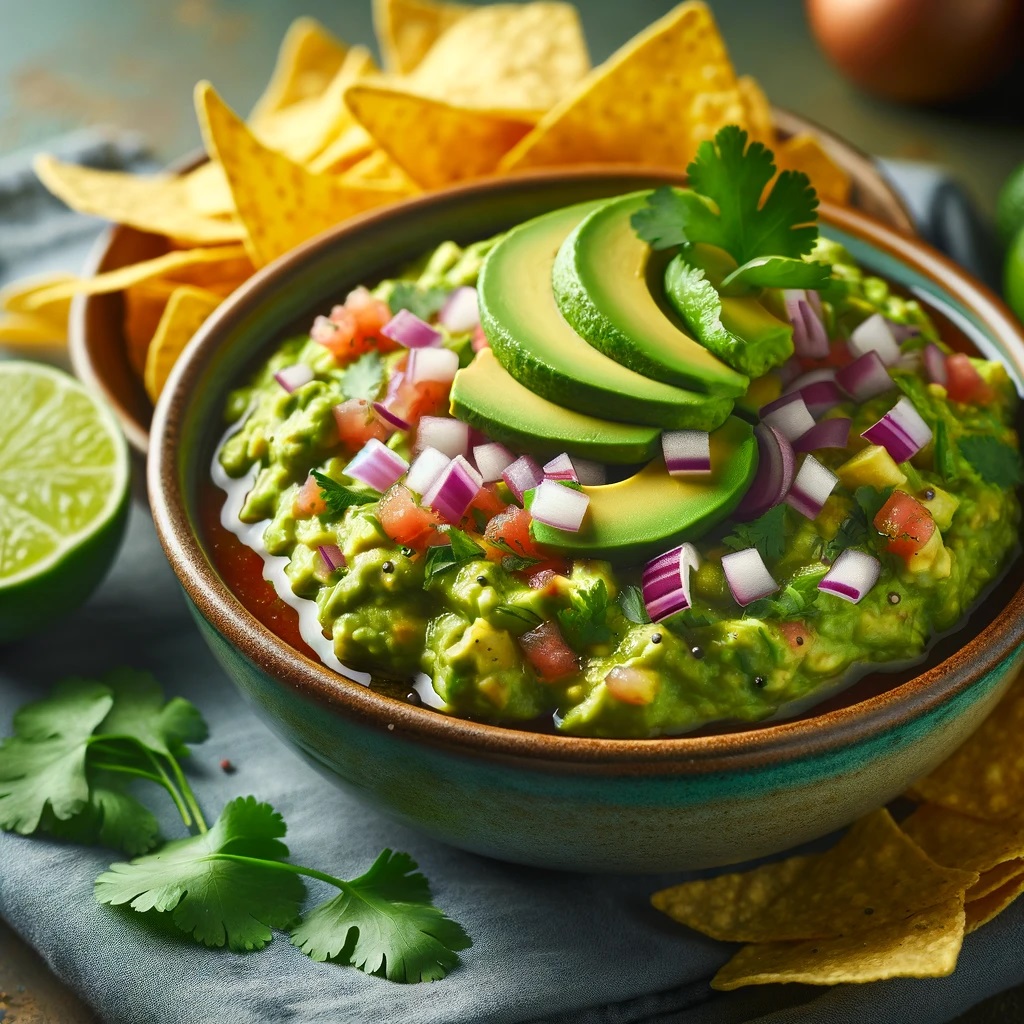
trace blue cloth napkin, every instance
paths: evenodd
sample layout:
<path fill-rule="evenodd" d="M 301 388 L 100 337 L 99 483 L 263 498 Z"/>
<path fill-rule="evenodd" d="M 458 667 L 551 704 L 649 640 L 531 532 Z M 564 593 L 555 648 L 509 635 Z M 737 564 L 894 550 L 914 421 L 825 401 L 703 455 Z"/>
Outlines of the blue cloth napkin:
<path fill-rule="evenodd" d="M 39 951 L 54 970 L 111 1024 L 226 1022 L 233 1024 L 523 1024 L 707 1024 L 869 1021 L 926 1024 L 948 1020 L 989 995 L 1024 981 L 1024 902 L 967 939 L 955 975 L 941 980 L 898 980 L 864 986 L 771 986 L 715 994 L 708 981 L 734 950 L 676 925 L 650 908 L 649 893 L 684 876 L 613 877 L 549 872 L 512 866 L 445 847 L 389 820 L 317 775 L 259 721 L 235 691 L 200 639 L 156 540 L 147 510 L 135 507 L 120 559 L 89 604 L 47 633 L 0 650 L 0 735 L 15 709 L 67 675 L 94 675 L 123 664 L 153 670 L 169 692 L 193 699 L 209 721 L 212 736 L 193 756 L 194 788 L 211 818 L 233 796 L 252 793 L 274 805 L 289 823 L 288 842 L 295 860 L 349 878 L 363 871 L 383 846 L 410 851 L 431 880 L 437 901 L 475 938 L 459 969 L 442 982 L 404 987 L 341 966 L 314 964 L 279 935 L 267 950 L 246 956 L 194 946 L 170 929 L 154 929 L 133 913 L 100 908 L 92 901 L 92 882 L 115 856 L 106 851 L 0 834 L 0 913 Z M 74 269 L 96 226 L 55 209 L 30 186 L 23 164 L 9 160 L 0 167 L 0 277 L 22 269 Z M 985 235 L 960 191 L 932 168 L 889 164 L 927 236 L 983 274 L 990 265 Z M 133 142 L 84 136 L 63 146 L 65 155 L 136 166 L 142 156 Z M 182 834 L 169 806 L 162 820 L 165 836 Z M 218 770 L 225 757 L 238 768 L 232 776 Z M 326 898 L 313 882 L 310 900 Z"/>

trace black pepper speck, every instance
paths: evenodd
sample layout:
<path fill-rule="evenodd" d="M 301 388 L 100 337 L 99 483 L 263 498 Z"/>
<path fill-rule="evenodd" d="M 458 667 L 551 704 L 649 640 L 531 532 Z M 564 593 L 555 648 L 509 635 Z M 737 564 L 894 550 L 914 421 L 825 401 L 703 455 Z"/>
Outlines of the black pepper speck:
<path fill-rule="evenodd" d="M 482 586 L 486 586 L 488 582 L 486 577 L 481 575 L 477 577 L 477 581 L 478 585 Z"/>
<path fill-rule="evenodd" d="M 661 632 L 655 632 L 650 636 L 651 643 L 656 645 L 661 643 L 663 638 Z"/>
<path fill-rule="evenodd" d="M 896 592 L 890 592 L 888 595 L 888 600 L 890 604 L 894 605 L 898 605 L 901 600 L 901 596 Z"/>
<path fill-rule="evenodd" d="M 704 650 L 699 646 L 694 645 L 690 650 L 691 656 L 698 660 L 702 660 L 704 658 L 705 654 Z"/>
<path fill-rule="evenodd" d="M 753 682 L 755 687 L 759 688 L 763 688 L 766 684 L 766 679 L 762 676 L 755 676 Z"/>
<path fill-rule="evenodd" d="M 388 560 L 382 564 L 381 568 L 383 573 L 388 574 L 392 574 L 395 570 L 395 566 L 393 562 Z"/>

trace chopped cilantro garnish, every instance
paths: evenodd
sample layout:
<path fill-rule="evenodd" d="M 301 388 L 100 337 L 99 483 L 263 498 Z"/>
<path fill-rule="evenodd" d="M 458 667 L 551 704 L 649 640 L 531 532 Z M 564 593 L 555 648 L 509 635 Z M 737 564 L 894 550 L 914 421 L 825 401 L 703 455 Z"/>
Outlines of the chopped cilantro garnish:
<path fill-rule="evenodd" d="M 834 561 L 842 551 L 852 547 L 858 547 L 866 543 L 869 536 L 868 522 L 863 510 L 859 505 L 855 505 L 846 519 L 841 522 L 835 536 L 824 544 L 822 553 L 829 562 Z"/>
<path fill-rule="evenodd" d="M 383 379 L 384 369 L 380 355 L 374 350 L 365 353 L 347 367 L 341 376 L 341 388 L 346 399 L 361 399 L 369 401 L 375 400 L 379 394 Z"/>
<path fill-rule="evenodd" d="M 446 289 L 438 287 L 423 288 L 411 282 L 399 281 L 395 286 L 388 300 L 390 311 L 395 315 L 403 308 L 423 320 L 428 321 L 439 312 L 447 299 L 448 293 Z"/>
<path fill-rule="evenodd" d="M 968 435 L 959 440 L 959 451 L 985 482 L 1005 488 L 1012 488 L 1024 483 L 1024 468 L 1019 451 L 994 437 L 985 435 Z"/>
<path fill-rule="evenodd" d="M 857 488 L 854 493 L 854 499 L 864 517 L 865 529 L 870 529 L 876 516 L 891 496 L 895 488 L 890 486 L 877 490 L 870 486 L 865 485 Z"/>
<path fill-rule="evenodd" d="M 377 500 L 376 497 L 352 490 L 333 480 L 315 469 L 312 473 L 313 478 L 320 487 L 320 496 L 326 502 L 329 513 L 336 515 L 341 515 L 350 507 L 371 503 Z"/>
<path fill-rule="evenodd" d="M 953 444 L 949 437 L 948 429 L 945 421 L 940 419 L 936 422 L 934 430 L 934 458 L 935 468 L 944 482 L 948 482 L 956 478 L 956 465 Z"/>
<path fill-rule="evenodd" d="M 450 526 L 445 532 L 451 541 L 450 545 L 436 545 L 429 548 L 426 555 L 424 585 L 428 585 L 435 577 L 461 565 L 485 557 L 485 551 L 464 532 Z"/>
<path fill-rule="evenodd" d="M 789 619 L 807 612 L 810 606 L 817 600 L 819 593 L 817 586 L 826 571 L 823 567 L 820 572 L 811 573 L 795 577 L 790 581 L 777 593 L 753 602 L 744 608 L 743 613 L 744 618 L 768 618 Z"/>
<path fill-rule="evenodd" d="M 609 605 L 608 591 L 604 579 L 599 579 L 588 588 L 575 589 L 571 592 L 570 607 L 557 611 L 557 618 L 563 634 L 569 645 L 578 651 L 590 645 L 607 642 L 612 635 L 606 621 Z"/>
<path fill-rule="evenodd" d="M 529 630 L 538 626 L 543 622 L 542 618 L 530 609 L 506 604 L 502 604 L 495 607 L 495 614 L 510 619 Z"/>
<path fill-rule="evenodd" d="M 783 554 L 785 546 L 785 521 L 787 505 L 779 504 L 751 522 L 735 524 L 731 533 L 723 538 L 723 543 L 732 550 L 741 550 L 752 547 L 756 548 L 766 562 L 777 559 Z"/>
<path fill-rule="evenodd" d="M 520 571 L 538 565 L 541 559 L 525 555 L 500 538 L 488 542 L 508 554 L 502 560 L 502 566 L 508 571 Z"/>
<path fill-rule="evenodd" d="M 631 621 L 638 624 L 646 624 L 652 622 L 647 612 L 641 589 L 635 585 L 623 587 L 618 596 L 617 600 L 624 616 Z"/>

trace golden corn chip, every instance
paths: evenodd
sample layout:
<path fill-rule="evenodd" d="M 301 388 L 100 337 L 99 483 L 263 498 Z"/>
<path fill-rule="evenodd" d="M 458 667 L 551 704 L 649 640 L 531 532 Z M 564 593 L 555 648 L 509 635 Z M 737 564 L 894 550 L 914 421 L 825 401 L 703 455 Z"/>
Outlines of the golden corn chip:
<path fill-rule="evenodd" d="M 326 145 L 317 155 L 308 162 L 308 169 L 316 174 L 327 173 L 339 174 L 351 168 L 373 153 L 376 145 L 375 141 L 361 124 L 354 123 L 339 136 Z"/>
<path fill-rule="evenodd" d="M 437 3 L 430 0 L 373 0 L 373 21 L 385 68 L 399 74 L 407 74 L 415 68 L 442 34 L 462 18 L 474 10 L 473 6 L 453 3 Z"/>
<path fill-rule="evenodd" d="M 260 127 L 265 118 L 297 102 L 320 95 L 342 66 L 347 50 L 345 46 L 314 19 L 302 16 L 291 23 L 282 41 L 275 67 L 268 85 L 250 113 L 249 120 L 253 126 Z"/>
<path fill-rule="evenodd" d="M 932 804 L 923 804 L 901 824 L 902 830 L 936 862 L 952 867 L 983 873 L 1004 862 L 1024 857 L 1024 818 L 1018 816 L 1002 821 L 984 821 Z"/>
<path fill-rule="evenodd" d="M 986 895 L 965 905 L 966 917 L 966 933 L 970 933 L 988 923 L 1011 905 L 1024 891 L 1024 872 Z"/>
<path fill-rule="evenodd" d="M 351 110 L 378 144 L 415 183 L 425 188 L 439 188 L 460 181 L 479 177 L 493 172 L 501 158 L 530 129 L 526 122 L 479 110 L 471 110 L 407 92 L 367 85 L 358 85 L 348 90 L 346 97 Z"/>
<path fill-rule="evenodd" d="M 222 167 L 217 162 L 207 161 L 182 176 L 189 204 L 196 213 L 209 217 L 233 216 L 235 213 L 233 197 Z"/>
<path fill-rule="evenodd" d="M 1018 677 L 998 706 L 964 744 L 932 772 L 915 783 L 909 793 L 913 798 L 938 804 L 982 819 L 997 819 L 1013 815 L 1024 806 L 1024 726 L 1024 677 Z"/>
<path fill-rule="evenodd" d="M 47 189 L 76 211 L 134 227 L 142 231 L 165 235 L 198 244 L 214 244 L 236 241 L 243 237 L 241 226 L 235 221 L 210 217 L 197 213 L 191 204 L 188 187 L 181 177 L 143 177 L 130 173 L 99 170 L 63 163 L 48 155 L 39 155 L 34 162 L 35 171 Z"/>
<path fill-rule="evenodd" d="M 1024 859 L 1020 858 L 1002 863 L 993 868 L 982 873 L 978 881 L 967 890 L 964 898 L 967 903 L 974 902 L 990 895 L 1018 877 L 1024 875 Z"/>
<path fill-rule="evenodd" d="M 762 142 L 769 148 L 775 148 L 775 132 L 770 102 L 757 81 L 752 76 L 740 76 L 737 84 L 745 114 L 744 121 L 751 139 Z"/>
<path fill-rule="evenodd" d="M 129 363 L 137 374 L 143 377 L 148 349 L 173 291 L 180 286 L 161 278 L 150 281 L 144 281 L 126 289 L 123 295 L 123 327 Z"/>
<path fill-rule="evenodd" d="M 689 108 L 688 115 L 680 129 L 683 134 L 688 134 L 690 142 L 686 164 L 694 157 L 701 142 L 713 139 L 720 128 L 730 124 L 746 129 L 747 125 L 746 117 L 747 111 L 743 96 L 737 87 L 728 90 L 700 93 L 694 96 Z"/>
<path fill-rule="evenodd" d="M 60 347 L 66 344 L 66 328 L 62 330 L 47 319 L 30 314 L 11 313 L 7 314 L 0 313 L 0 347 L 34 349 L 44 347 Z"/>
<path fill-rule="evenodd" d="M 797 983 L 824 985 L 871 982 L 896 977 L 941 977 L 949 975 L 955 968 L 965 929 L 965 914 L 962 899 L 951 898 L 917 912 L 906 920 L 896 920 L 868 930 L 824 939 L 815 939 L 796 943 L 772 942 L 745 946 L 712 978 L 711 987 L 720 990 L 730 990 L 754 984 Z"/>
<path fill-rule="evenodd" d="M 803 133 L 778 142 L 774 150 L 777 165 L 780 170 L 794 170 L 806 173 L 820 198 L 843 204 L 849 200 L 851 182 L 848 173 L 832 159 L 819 141 L 811 134 Z"/>
<path fill-rule="evenodd" d="M 523 4 L 501 4 L 477 8 L 450 26 L 434 44 L 404 82 L 412 91 L 457 105 L 535 120 L 563 97 L 590 71 L 590 60 L 576 8 L 566 3 L 537 1 Z"/>
<path fill-rule="evenodd" d="M 763 865 L 744 875 L 729 875 L 686 883 L 655 894 L 651 903 L 679 922 L 719 940 L 746 942 L 790 941 L 847 934 L 903 918 L 950 898 L 962 899 L 964 891 L 977 880 L 977 874 L 935 864 L 899 828 L 884 808 L 858 821 L 835 846 L 821 854 Z"/>
<path fill-rule="evenodd" d="M 692 156 L 690 132 L 679 130 L 680 112 L 689 110 L 695 95 L 736 89 L 736 77 L 708 6 L 698 0 L 688 0 L 646 29 L 595 70 L 542 118 L 533 130 L 502 161 L 501 170 L 601 161 L 616 163 L 642 163 L 684 167 Z"/>
<path fill-rule="evenodd" d="M 32 305 L 33 297 L 42 292 L 46 292 L 53 286 L 75 280 L 74 274 L 56 273 L 21 280 L 6 286 L 0 290 L 0 308 L 12 314 L 31 314 L 36 320 L 47 323 L 56 337 L 66 337 L 71 298 L 66 296 L 41 304 Z"/>
<path fill-rule="evenodd" d="M 183 286 L 176 289 L 170 297 L 148 349 L 146 356 L 143 380 L 149 398 L 155 403 L 175 362 L 191 338 L 221 301 L 219 296 L 191 286 Z"/>
<path fill-rule="evenodd" d="M 367 184 L 393 188 L 405 194 L 417 193 L 418 188 L 398 165 L 382 150 L 376 150 L 351 167 L 343 176 L 343 180 L 349 184 L 367 185 Z"/>
<path fill-rule="evenodd" d="M 224 167 L 240 218 L 246 229 L 246 247 L 254 264 L 262 266 L 320 232 L 361 212 L 394 201 L 395 190 L 361 186 L 348 186 L 335 177 L 314 174 L 280 154 L 263 146 L 244 123 L 224 103 L 208 83 L 200 83 L 196 90 L 196 106 L 207 144 Z"/>

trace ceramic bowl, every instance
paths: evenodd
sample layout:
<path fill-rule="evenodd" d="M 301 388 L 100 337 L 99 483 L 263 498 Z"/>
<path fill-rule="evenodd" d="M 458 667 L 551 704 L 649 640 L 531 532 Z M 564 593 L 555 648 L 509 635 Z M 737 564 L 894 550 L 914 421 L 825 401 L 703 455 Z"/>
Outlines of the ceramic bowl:
<path fill-rule="evenodd" d="M 364 217 L 303 246 L 253 278 L 220 309 L 193 340 L 175 370 L 156 410 L 148 481 L 156 528 L 205 638 L 229 676 L 276 731 L 315 766 L 384 812 L 452 845 L 510 861 L 551 868 L 640 872 L 722 865 L 778 851 L 837 829 L 896 796 L 955 749 L 993 708 L 1024 659 L 1024 588 L 1018 576 L 992 596 L 960 640 L 947 641 L 917 673 L 885 677 L 872 689 L 854 690 L 797 720 L 711 735 L 639 741 L 594 739 L 542 734 L 460 720 L 383 696 L 305 657 L 268 630 L 237 600 L 214 569 L 199 527 L 198 497 L 222 423 L 225 394 L 287 329 L 337 302 L 352 286 L 388 271 L 448 238 L 466 243 L 568 203 L 630 191 L 651 184 L 640 175 L 603 172 L 549 173 L 458 188 Z M 925 246 L 848 209 L 824 208 L 822 231 L 846 244 L 859 261 L 917 295 L 985 353 L 1004 359 L 1020 387 L 1024 386 L 1024 338 L 1004 306 L 954 265 Z"/>
<path fill-rule="evenodd" d="M 133 451 L 144 456 L 147 450 L 153 407 L 138 376 L 129 363 L 123 329 L 123 303 L 120 293 L 78 297 L 71 307 L 69 349 L 76 374 L 112 405 Z M 780 135 L 786 137 L 806 132 L 815 135 L 829 155 L 849 174 L 852 185 L 850 204 L 906 234 L 914 234 L 913 222 L 902 201 L 876 163 L 845 140 L 795 113 L 774 107 L 773 116 Z M 165 250 L 161 238 L 124 227 L 114 227 L 98 241 L 82 273 L 88 276 L 158 255 Z M 181 171 L 195 166 L 203 157 L 183 160 L 175 169 Z"/>

